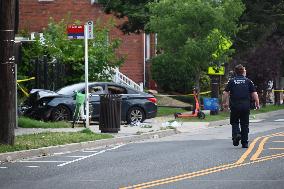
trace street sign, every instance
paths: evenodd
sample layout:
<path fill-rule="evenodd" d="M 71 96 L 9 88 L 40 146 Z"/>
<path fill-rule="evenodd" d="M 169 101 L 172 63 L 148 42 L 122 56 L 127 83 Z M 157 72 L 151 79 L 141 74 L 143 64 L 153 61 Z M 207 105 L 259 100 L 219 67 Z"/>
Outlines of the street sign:
<path fill-rule="evenodd" d="M 84 25 L 68 25 L 67 30 L 69 40 L 70 39 L 84 39 Z"/>
<path fill-rule="evenodd" d="M 93 33 L 93 21 L 88 21 L 87 24 L 87 33 L 88 39 L 93 39 L 94 38 Z"/>
<path fill-rule="evenodd" d="M 208 74 L 211 75 L 224 75 L 225 73 L 225 71 L 224 66 L 216 67 L 218 66 L 210 66 L 212 67 L 208 67 Z"/>

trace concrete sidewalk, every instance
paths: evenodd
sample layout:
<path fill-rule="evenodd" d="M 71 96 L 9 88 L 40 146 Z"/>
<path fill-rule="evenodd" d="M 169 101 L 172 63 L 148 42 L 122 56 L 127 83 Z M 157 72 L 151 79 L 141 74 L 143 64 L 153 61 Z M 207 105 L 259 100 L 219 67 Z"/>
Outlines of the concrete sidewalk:
<path fill-rule="evenodd" d="M 174 116 L 165 116 L 161 117 L 157 117 L 152 119 L 148 119 L 141 123 L 134 125 L 121 125 L 120 130 L 118 133 L 108 133 L 114 136 L 114 138 L 129 137 L 129 136 L 145 134 L 146 133 L 153 133 L 163 131 L 169 128 L 170 127 L 175 127 L 178 131 L 183 132 L 189 132 L 197 127 L 205 127 L 209 125 L 209 122 L 183 122 L 175 121 Z M 19 128 L 15 129 L 15 135 L 17 136 L 27 134 L 29 134 L 47 132 L 77 132 L 86 129 L 81 125 L 74 128 L 46 128 L 48 129 L 40 128 Z M 99 125 L 97 124 L 93 124 L 89 127 L 93 132 L 98 133 L 102 133 L 99 129 Z"/>
<path fill-rule="evenodd" d="M 144 140 L 163 137 L 172 135 L 180 133 L 193 133 L 197 131 L 211 127 L 222 126 L 229 126 L 229 120 L 225 120 L 210 122 L 178 122 L 174 120 L 174 116 L 166 116 L 145 120 L 145 123 L 135 126 L 121 125 L 121 130 L 117 133 L 110 133 L 115 137 L 111 139 L 105 139 L 96 141 L 92 141 L 63 145 L 47 147 L 37 149 L 5 153 L 0 154 L 0 162 L 11 161 L 30 157 L 46 155 L 53 155 L 54 153 L 58 153 L 76 151 L 88 148 L 94 148 L 101 147 L 123 143 L 127 143 Z M 15 134 L 18 135 L 46 132 L 76 132 L 84 129 L 84 127 L 76 127 L 74 128 L 46 129 L 31 129 L 19 128 L 15 130 Z M 257 114 L 253 119 L 263 119 L 275 115 L 284 114 L 284 110 L 280 110 L 278 111 L 270 112 L 261 114 Z M 89 128 L 96 133 L 100 133 L 99 126 L 97 125 L 93 125 Z M 169 129 L 169 127 L 174 128 L 176 129 Z"/>

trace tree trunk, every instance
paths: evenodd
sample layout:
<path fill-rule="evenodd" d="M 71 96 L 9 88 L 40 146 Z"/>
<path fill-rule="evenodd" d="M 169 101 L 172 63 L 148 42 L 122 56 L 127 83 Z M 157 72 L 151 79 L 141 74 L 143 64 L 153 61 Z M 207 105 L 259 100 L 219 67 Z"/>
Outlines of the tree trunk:
<path fill-rule="evenodd" d="M 1 86 L 0 95 L 0 143 L 13 145 L 15 136 L 14 135 L 14 130 L 16 122 L 16 116 L 15 91 L 16 93 L 15 87 L 16 83 L 15 78 L 15 67 L 13 51 L 14 45 L 14 41 L 15 31 L 14 33 L 15 25 L 15 6 L 16 0 L 0 0 L 0 62 L 0 88 Z"/>
<path fill-rule="evenodd" d="M 280 105 L 280 92 L 279 91 L 275 91 L 274 94 L 274 104 L 276 105 Z M 280 88 L 280 79 L 278 75 L 274 81 L 274 85 L 275 83 L 274 87 L 275 85 L 274 89 L 279 90 Z"/>
<path fill-rule="evenodd" d="M 201 74 L 199 69 L 196 69 L 195 82 L 195 86 L 193 86 L 197 89 L 198 95 L 200 91 L 200 74 Z M 198 96 L 199 98 L 199 95 Z"/>
<path fill-rule="evenodd" d="M 261 96 L 261 100 L 263 108 L 264 107 L 266 106 L 267 96 L 267 90 L 263 90 Z"/>

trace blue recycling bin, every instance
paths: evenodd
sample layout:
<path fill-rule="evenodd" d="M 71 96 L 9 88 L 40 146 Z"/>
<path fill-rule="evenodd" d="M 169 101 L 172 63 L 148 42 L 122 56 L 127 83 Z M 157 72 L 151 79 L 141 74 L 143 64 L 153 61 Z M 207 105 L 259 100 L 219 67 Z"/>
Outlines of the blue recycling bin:
<path fill-rule="evenodd" d="M 206 110 L 210 110 L 215 111 L 219 110 L 219 99 L 217 98 L 203 98 L 204 105 L 204 109 Z"/>

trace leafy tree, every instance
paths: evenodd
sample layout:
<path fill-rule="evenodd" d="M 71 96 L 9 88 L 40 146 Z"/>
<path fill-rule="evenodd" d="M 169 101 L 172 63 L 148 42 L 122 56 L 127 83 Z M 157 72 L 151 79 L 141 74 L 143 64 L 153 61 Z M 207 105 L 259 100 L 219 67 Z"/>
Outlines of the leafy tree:
<path fill-rule="evenodd" d="M 276 34 L 280 32 L 283 33 L 284 29 L 284 21 L 283 23 L 284 15 L 283 16 L 284 8 L 284 2 L 281 0 L 257 0 L 259 1 L 251 0 L 243 0 L 244 5 L 245 4 L 246 8 L 243 14 L 240 19 L 240 24 L 242 27 L 236 38 L 236 44 L 235 42 L 236 50 L 241 52 L 245 52 L 249 49 L 254 48 L 266 41 L 271 35 Z"/>
<path fill-rule="evenodd" d="M 257 1 L 253 0 L 242 1 L 246 4 L 246 9 L 240 20 L 240 24 L 242 28 L 236 37 L 236 42 L 234 46 L 237 52 L 235 57 L 231 66 L 232 68 L 235 64 L 242 63 L 248 68 L 248 75 L 254 82 L 257 86 L 257 90 L 261 95 L 261 101 L 264 106 L 266 102 L 266 93 L 268 81 L 277 81 L 279 77 L 284 74 L 280 70 L 284 68 L 283 64 L 284 24 L 283 20 L 284 18 L 284 2 L 281 0 L 261 0 Z"/>
<path fill-rule="evenodd" d="M 120 18 L 124 18 L 127 17 L 125 20 L 119 27 L 124 33 L 139 33 L 142 31 L 144 31 L 144 27 L 149 20 L 149 10 L 147 6 L 146 6 L 149 2 L 153 2 L 155 0 L 117 0 L 113 1 L 107 0 L 99 0 L 99 3 L 103 5 L 104 7 L 104 11 L 107 13 L 113 13 L 116 17 Z"/>
<path fill-rule="evenodd" d="M 199 88 L 199 83 L 201 75 L 205 72 L 210 64 L 218 64 L 227 60 L 229 56 L 233 51 L 228 48 L 231 46 L 231 36 L 235 34 L 238 29 L 236 22 L 243 11 L 244 7 L 240 0 L 209 1 L 207 0 L 166 0 L 162 1 L 149 3 L 150 17 L 150 21 L 147 26 L 153 33 L 157 33 L 158 39 L 158 49 L 162 53 L 153 59 L 152 71 L 153 77 L 157 82 L 159 86 L 166 87 L 172 89 L 177 89 L 176 86 L 194 85 Z"/>
<path fill-rule="evenodd" d="M 64 19 L 57 23 L 52 19 L 51 19 L 47 27 L 43 30 L 44 40 L 37 38 L 35 42 L 24 48 L 24 64 L 21 70 L 22 75 L 31 69 L 29 64 L 29 60 L 36 57 L 40 57 L 44 55 L 48 55 L 49 59 L 58 59 L 69 67 L 67 79 L 67 83 L 72 83 L 82 81 L 84 80 L 84 44 L 83 40 L 68 40 L 66 30 L 68 21 L 67 23 Z M 103 25 L 98 19 L 94 28 L 94 39 L 89 39 L 89 81 L 108 80 L 111 73 L 111 69 L 119 66 L 123 63 L 124 59 L 123 57 L 117 57 L 115 51 L 119 46 L 121 40 L 108 38 L 108 33 L 113 26 L 111 21 Z M 76 24 L 80 24 L 80 22 L 76 20 Z"/>

